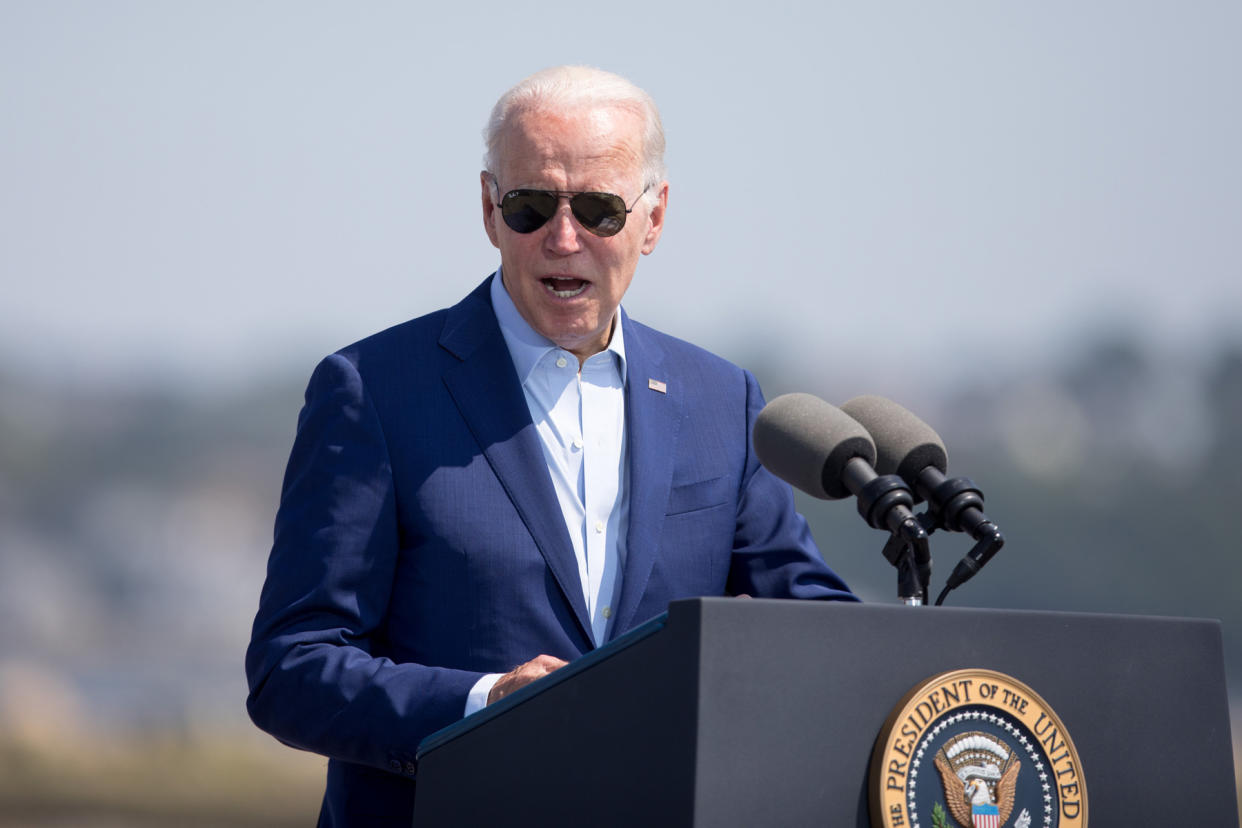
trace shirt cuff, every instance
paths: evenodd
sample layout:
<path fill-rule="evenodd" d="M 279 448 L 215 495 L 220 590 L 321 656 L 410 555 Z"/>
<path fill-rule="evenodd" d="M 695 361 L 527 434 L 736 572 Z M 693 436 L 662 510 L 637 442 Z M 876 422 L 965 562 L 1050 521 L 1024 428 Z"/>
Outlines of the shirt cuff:
<path fill-rule="evenodd" d="M 469 692 L 465 706 L 463 717 L 468 716 L 486 707 L 488 696 L 492 688 L 504 674 L 487 674 L 478 680 Z"/>

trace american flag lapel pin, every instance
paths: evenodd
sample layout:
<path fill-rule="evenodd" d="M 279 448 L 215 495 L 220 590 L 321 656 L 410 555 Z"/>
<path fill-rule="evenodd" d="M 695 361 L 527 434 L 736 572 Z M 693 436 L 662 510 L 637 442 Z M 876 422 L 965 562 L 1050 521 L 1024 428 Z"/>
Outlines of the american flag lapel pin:
<path fill-rule="evenodd" d="M 663 394 L 667 394 L 667 385 L 665 382 L 657 380 L 653 378 L 649 378 L 648 383 L 649 388 Z"/>

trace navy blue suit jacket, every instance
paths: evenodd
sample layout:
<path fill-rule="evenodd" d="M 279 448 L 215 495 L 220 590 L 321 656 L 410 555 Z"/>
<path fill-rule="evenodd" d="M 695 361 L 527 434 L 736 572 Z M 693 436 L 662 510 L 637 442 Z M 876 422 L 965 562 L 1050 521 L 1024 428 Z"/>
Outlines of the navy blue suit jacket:
<path fill-rule="evenodd" d="M 460 304 L 371 336 L 323 360 L 310 380 L 283 486 L 268 571 L 246 661 L 251 716 L 259 726 L 291 745 L 331 757 L 321 825 L 409 825 L 413 799 L 414 751 L 422 737 L 461 718 L 468 691 L 484 673 L 507 671 L 542 652 L 570 660 L 594 648 L 577 565 L 535 428 L 492 307 L 486 281 Z M 750 446 L 751 427 L 764 402 L 753 376 L 722 359 L 624 318 L 627 364 L 626 410 L 631 472 L 627 551 L 611 634 L 615 637 L 665 610 L 670 599 L 741 592 L 756 596 L 854 600 L 844 583 L 825 565 L 793 503 L 791 490 L 759 465 Z M 664 392 L 649 388 L 649 378 L 664 383 Z"/>

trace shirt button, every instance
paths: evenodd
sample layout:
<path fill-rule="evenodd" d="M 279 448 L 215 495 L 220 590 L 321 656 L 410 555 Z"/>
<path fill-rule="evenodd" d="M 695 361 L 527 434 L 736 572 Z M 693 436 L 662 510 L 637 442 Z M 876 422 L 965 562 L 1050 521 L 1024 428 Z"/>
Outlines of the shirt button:
<path fill-rule="evenodd" d="M 575 438 L 573 441 L 574 448 L 579 449 L 583 448 L 583 442 L 581 438 Z"/>
<path fill-rule="evenodd" d="M 610 607 L 606 606 L 602 609 L 602 614 L 605 619 L 609 619 L 611 617 L 612 611 Z"/>
<path fill-rule="evenodd" d="M 594 526 L 596 533 L 602 533 L 605 527 L 603 521 L 596 521 Z"/>
<path fill-rule="evenodd" d="M 556 361 L 556 367 L 563 368 L 567 365 L 567 361 L 563 356 L 559 356 Z"/>

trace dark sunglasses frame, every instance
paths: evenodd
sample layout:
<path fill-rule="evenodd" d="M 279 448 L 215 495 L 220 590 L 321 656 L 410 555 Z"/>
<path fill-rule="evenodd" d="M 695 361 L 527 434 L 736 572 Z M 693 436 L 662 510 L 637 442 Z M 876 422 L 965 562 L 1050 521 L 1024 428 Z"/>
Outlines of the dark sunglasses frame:
<path fill-rule="evenodd" d="M 507 191 L 500 200 L 500 209 L 505 223 L 516 232 L 524 234 L 532 233 L 547 223 L 556 213 L 561 198 L 568 198 L 572 215 L 586 230 L 599 237 L 611 237 L 623 229 L 628 215 L 649 189 L 649 184 L 628 208 L 620 196 L 610 193 L 587 191 L 563 191 L 532 189 L 518 189 Z"/>

